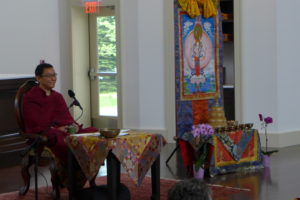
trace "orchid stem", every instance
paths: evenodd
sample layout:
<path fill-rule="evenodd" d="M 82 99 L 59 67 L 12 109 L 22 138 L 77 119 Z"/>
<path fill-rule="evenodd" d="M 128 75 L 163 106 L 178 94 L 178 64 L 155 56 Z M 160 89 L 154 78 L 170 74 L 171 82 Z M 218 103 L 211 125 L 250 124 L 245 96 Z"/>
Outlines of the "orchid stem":
<path fill-rule="evenodd" d="M 266 144 L 266 154 L 268 151 L 268 143 L 267 130 L 267 126 L 265 126 L 265 130 Z"/>

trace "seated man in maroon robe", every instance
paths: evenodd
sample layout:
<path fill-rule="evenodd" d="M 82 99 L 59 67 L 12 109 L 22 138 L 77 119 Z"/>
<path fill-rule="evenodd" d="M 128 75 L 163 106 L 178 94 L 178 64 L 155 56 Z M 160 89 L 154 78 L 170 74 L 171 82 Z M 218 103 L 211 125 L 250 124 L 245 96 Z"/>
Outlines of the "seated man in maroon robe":
<path fill-rule="evenodd" d="M 38 81 L 38 86 L 34 86 L 24 97 L 23 109 L 26 132 L 29 133 L 38 133 L 47 136 L 48 140 L 48 146 L 62 164 L 66 166 L 68 147 L 64 140 L 70 133 L 68 131 L 70 126 L 75 127 L 77 133 L 96 132 L 99 130 L 92 127 L 83 129 L 82 126 L 77 123 L 70 114 L 69 109 L 62 95 L 53 89 L 57 79 L 57 75 L 52 65 L 47 63 L 43 63 L 38 65 L 35 71 L 36 80 Z"/>

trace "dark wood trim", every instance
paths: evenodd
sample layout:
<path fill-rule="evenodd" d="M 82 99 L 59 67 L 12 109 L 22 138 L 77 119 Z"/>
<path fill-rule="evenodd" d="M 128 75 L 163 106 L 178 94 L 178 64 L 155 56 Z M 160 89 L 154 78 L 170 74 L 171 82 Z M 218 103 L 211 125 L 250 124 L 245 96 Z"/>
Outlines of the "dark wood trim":
<path fill-rule="evenodd" d="M 16 118 L 15 113 L 14 105 L 14 101 L 17 91 L 22 84 L 28 80 L 34 80 L 34 77 L 28 77 L 26 78 L 20 78 L 0 79 L 0 121 L 1 119 L 0 128 L 0 154 L 2 159 L 1 162 L 4 163 L 11 162 L 8 160 L 14 160 L 13 165 L 15 162 L 20 162 L 21 158 L 19 154 L 26 146 L 26 142 L 24 138 L 21 137 L 19 133 L 19 129 Z"/>

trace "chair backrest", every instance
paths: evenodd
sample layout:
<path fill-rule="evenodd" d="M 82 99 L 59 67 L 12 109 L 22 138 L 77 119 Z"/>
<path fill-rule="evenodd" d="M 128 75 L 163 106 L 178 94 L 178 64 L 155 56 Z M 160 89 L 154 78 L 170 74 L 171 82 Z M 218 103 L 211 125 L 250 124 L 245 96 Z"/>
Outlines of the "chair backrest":
<path fill-rule="evenodd" d="M 23 98 L 26 93 L 33 87 L 37 85 L 37 82 L 33 80 L 29 80 L 20 86 L 16 94 L 14 104 L 15 114 L 19 128 L 20 128 L 20 132 L 21 134 L 25 133 L 25 126 L 23 112 Z"/>

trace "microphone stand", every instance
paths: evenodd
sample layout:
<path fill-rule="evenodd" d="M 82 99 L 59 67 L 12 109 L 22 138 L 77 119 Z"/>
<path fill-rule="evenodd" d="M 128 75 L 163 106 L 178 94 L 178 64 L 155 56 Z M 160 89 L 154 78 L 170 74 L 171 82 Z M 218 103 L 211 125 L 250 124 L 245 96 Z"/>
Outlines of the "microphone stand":
<path fill-rule="evenodd" d="M 38 177 L 37 173 L 38 173 L 39 156 L 39 146 L 43 140 L 42 141 L 42 137 L 37 137 L 28 148 L 24 150 L 25 151 L 21 153 L 21 157 L 22 157 L 26 156 L 34 147 L 35 159 L 34 167 L 35 185 L 35 200 L 38 200 Z M 41 132 L 37 134 L 42 136 L 49 131 L 52 127 L 52 126 L 56 124 L 57 122 L 58 121 L 54 120 Z M 60 114 L 60 116 L 64 115 L 65 113 L 69 111 L 69 109 L 75 105 L 76 105 L 75 99 L 67 108 L 67 109 Z"/>

